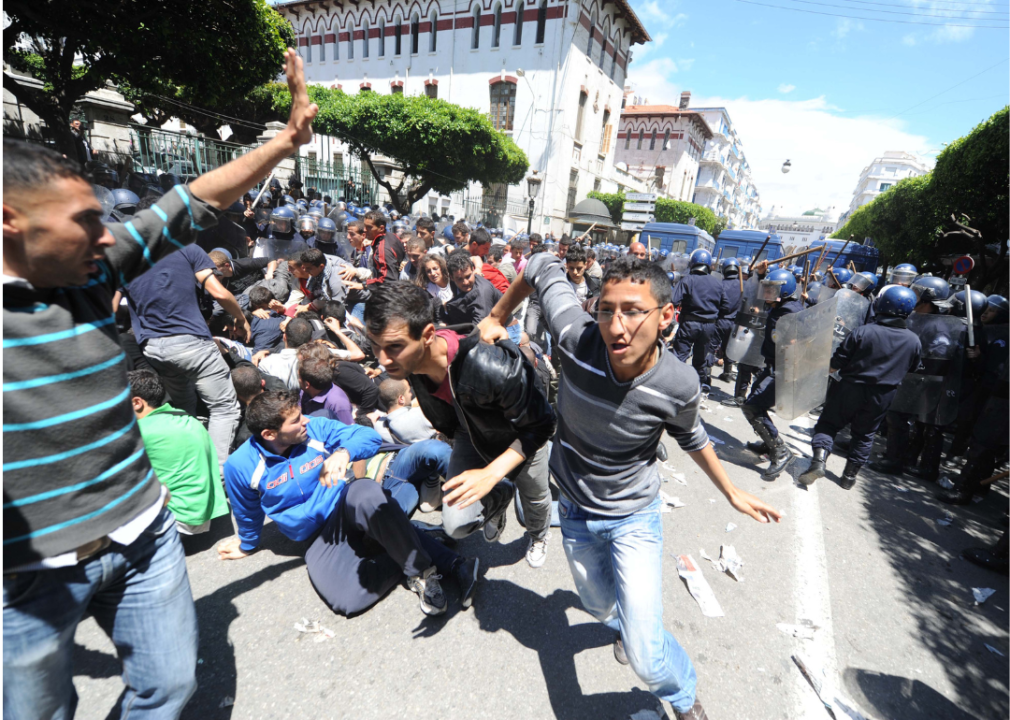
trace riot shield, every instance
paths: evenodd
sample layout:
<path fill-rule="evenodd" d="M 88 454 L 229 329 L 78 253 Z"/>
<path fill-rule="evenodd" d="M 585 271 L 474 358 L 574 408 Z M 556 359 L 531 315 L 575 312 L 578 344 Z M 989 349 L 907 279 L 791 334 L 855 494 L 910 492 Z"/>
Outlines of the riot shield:
<path fill-rule="evenodd" d="M 725 278 L 721 272 L 713 271 L 710 276 L 717 278 L 721 283 Z"/>
<path fill-rule="evenodd" d="M 861 295 L 851 290 L 845 288 L 835 291 L 833 297 L 837 302 L 835 325 L 832 347 L 832 353 L 852 330 L 863 324 L 869 305 L 869 300 Z"/>
<path fill-rule="evenodd" d="M 967 332 L 967 324 L 963 318 L 933 314 L 914 313 L 908 317 L 908 328 L 919 337 L 922 347 L 920 369 L 907 374 L 899 386 L 889 410 L 910 415 L 921 422 L 931 425 L 944 426 L 954 421 L 958 413 L 962 369 Z"/>
<path fill-rule="evenodd" d="M 725 355 L 731 361 L 758 367 L 764 367 L 764 359 L 760 352 L 763 341 L 767 315 L 759 281 L 756 276 L 744 282 L 740 308 L 735 320 L 736 324 L 726 347 Z"/>
<path fill-rule="evenodd" d="M 784 420 L 790 421 L 823 403 L 827 392 L 833 337 L 838 303 L 835 297 L 828 301 L 810 307 L 798 313 L 785 315 L 778 320 L 775 332 L 776 354 L 775 379 L 775 413 Z"/>
<path fill-rule="evenodd" d="M 812 303 L 816 305 L 831 299 L 838 291 L 834 288 L 830 288 L 823 284 L 822 284 L 815 288 L 811 288 L 808 294 Z"/>

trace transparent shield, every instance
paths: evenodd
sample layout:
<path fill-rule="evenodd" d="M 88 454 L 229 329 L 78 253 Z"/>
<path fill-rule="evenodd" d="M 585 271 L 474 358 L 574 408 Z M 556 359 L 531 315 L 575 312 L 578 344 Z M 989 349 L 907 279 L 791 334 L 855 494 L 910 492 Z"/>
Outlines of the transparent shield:
<path fill-rule="evenodd" d="M 922 347 L 920 369 L 907 374 L 899 386 L 890 409 L 896 412 L 907 414 L 926 424 L 942 426 L 953 422 L 957 416 L 961 391 L 961 380 L 967 331 L 965 319 L 941 315 L 912 313 L 908 319 L 908 329 L 919 336 Z"/>
<path fill-rule="evenodd" d="M 671 264 L 674 270 L 674 271 L 686 274 L 688 270 L 689 261 L 687 256 L 683 255 L 675 255 L 671 260 Z"/>
<path fill-rule="evenodd" d="M 101 205 L 103 213 L 103 220 L 108 219 L 115 206 L 115 201 L 110 190 L 102 185 L 92 184 L 92 188 L 95 196 Z"/>
<path fill-rule="evenodd" d="M 802 311 L 782 317 L 776 325 L 776 359 L 775 376 L 776 414 L 784 420 L 792 420 L 823 403 L 826 397 L 837 306 L 837 300 L 833 297 L 830 301 L 813 306 Z"/>
<path fill-rule="evenodd" d="M 817 288 L 811 290 L 810 297 L 814 304 L 819 304 L 831 299 L 838 290 L 834 288 L 830 288 L 823 284 Z"/>
<path fill-rule="evenodd" d="M 712 276 L 716 278 L 721 282 L 725 279 L 722 273 L 720 272 L 712 272 L 711 275 Z"/>
<path fill-rule="evenodd" d="M 835 327 L 832 348 L 832 352 L 836 349 L 852 330 L 863 324 L 869 307 L 869 300 L 849 289 L 842 289 L 835 292 L 833 296 L 837 303 Z"/>
<path fill-rule="evenodd" d="M 736 317 L 736 325 L 727 344 L 726 355 L 731 361 L 763 368 L 764 359 L 760 352 L 763 341 L 767 315 L 764 302 L 761 298 L 761 287 L 757 278 L 753 277 L 743 283 L 743 290 L 740 309 Z"/>

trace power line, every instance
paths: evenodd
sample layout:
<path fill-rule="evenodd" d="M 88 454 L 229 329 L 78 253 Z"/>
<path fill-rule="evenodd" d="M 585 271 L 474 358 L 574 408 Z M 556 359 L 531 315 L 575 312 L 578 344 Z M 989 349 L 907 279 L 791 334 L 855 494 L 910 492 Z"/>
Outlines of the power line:
<path fill-rule="evenodd" d="M 908 11 L 884 10 L 880 10 L 871 8 L 859 9 L 868 12 L 873 12 L 891 14 L 906 15 L 916 17 L 928 17 L 947 18 L 955 20 L 1002 21 L 1006 21 L 1006 18 L 975 18 L 944 14 L 921 13 Z M 840 9 L 849 9 L 844 6 L 835 5 L 827 3 L 817 2 L 813 0 L 787 0 L 787 1 L 833 8 Z"/>
<path fill-rule="evenodd" d="M 989 29 L 1010 29 L 1010 26 L 974 25 L 967 25 L 948 23 L 938 23 L 896 19 L 855 16 L 789 7 L 758 2 L 751 0 L 733 0 L 737 2 L 772 8 L 825 16 L 861 20 L 892 23 L 921 25 L 941 27 L 959 27 Z"/>
<path fill-rule="evenodd" d="M 1004 58 L 998 62 L 954 85 L 921 102 L 906 109 L 897 114 L 886 119 L 885 122 L 903 115 L 909 111 L 927 103 L 939 96 L 944 94 L 993 69 L 1006 62 L 1009 58 Z"/>
<path fill-rule="evenodd" d="M 955 0 L 938 0 L 932 3 L 933 9 L 941 9 L 936 5 L 950 5 L 970 7 L 974 6 L 987 7 L 992 7 L 991 3 L 956 2 Z M 902 7 L 907 8 L 911 6 L 907 4 L 875 2 L 875 0 L 842 0 L 845 2 L 893 7 Z M 992 14 L 1007 14 L 1002 11 L 966 10 L 970 12 L 974 12 Z"/>

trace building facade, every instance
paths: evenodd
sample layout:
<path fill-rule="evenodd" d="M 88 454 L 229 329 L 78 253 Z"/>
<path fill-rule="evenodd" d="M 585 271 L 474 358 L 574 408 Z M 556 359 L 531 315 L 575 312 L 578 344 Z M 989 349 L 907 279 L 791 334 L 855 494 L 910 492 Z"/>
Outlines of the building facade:
<path fill-rule="evenodd" d="M 632 45 L 649 41 L 649 36 L 625 0 L 601 3 L 596 0 L 427 0 L 361 0 L 350 5 L 316 0 L 301 0 L 275 6 L 295 27 L 308 81 L 349 92 L 401 93 L 433 97 L 486 112 L 496 128 L 506 133 L 525 153 L 543 181 L 535 205 L 533 225 L 537 231 L 565 232 L 567 212 L 591 190 L 612 192 L 632 177 L 614 169 L 615 144 L 625 78 Z M 479 194 L 500 215 L 527 218 L 526 183 L 509 187 L 469 187 L 469 195 Z M 414 210 L 471 216 L 458 207 L 458 198 L 439 197 L 433 193 Z M 347 148 L 320 140 L 302 150 L 331 162 L 347 162 Z"/>
<path fill-rule="evenodd" d="M 646 183 L 647 190 L 675 200 L 692 201 L 699 165 L 707 141 L 714 135 L 700 114 L 689 108 L 690 92 L 683 92 L 678 107 L 666 105 L 627 105 L 622 112 L 617 140 L 616 161 L 626 165 L 629 173 Z"/>
<path fill-rule="evenodd" d="M 809 246 L 814 240 L 830 237 L 840 225 L 837 211 L 833 206 L 826 209 L 815 208 L 798 216 L 786 216 L 776 215 L 774 206 L 768 217 L 761 219 L 759 225 L 759 229 L 771 231 L 773 229 L 780 237 L 784 247 L 792 247 L 798 250 Z"/>
<path fill-rule="evenodd" d="M 744 153 L 742 143 L 726 108 L 695 108 L 712 131 L 712 137 L 707 141 L 700 163 L 694 194 L 694 202 L 710 209 L 719 217 L 725 218 L 729 228 L 752 229 L 757 227 L 761 214 L 760 196 L 751 176 L 751 170 Z"/>
<path fill-rule="evenodd" d="M 925 175 L 930 169 L 925 163 L 913 154 L 903 151 L 887 151 L 880 157 L 874 159 L 872 163 L 863 169 L 853 195 L 846 217 L 863 205 L 873 200 L 876 196 L 885 191 L 902 179 Z"/>

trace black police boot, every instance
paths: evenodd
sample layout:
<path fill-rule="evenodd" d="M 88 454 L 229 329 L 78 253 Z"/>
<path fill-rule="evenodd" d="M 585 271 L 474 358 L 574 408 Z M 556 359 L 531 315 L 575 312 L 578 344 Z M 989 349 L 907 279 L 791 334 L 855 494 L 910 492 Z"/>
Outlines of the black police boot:
<path fill-rule="evenodd" d="M 770 449 L 764 441 L 759 441 L 755 442 L 749 442 L 745 444 L 745 449 L 758 455 L 764 455 L 769 453 Z"/>
<path fill-rule="evenodd" d="M 723 371 L 718 378 L 719 380 L 728 381 L 735 381 L 737 377 L 737 373 L 733 369 L 734 362 L 728 360 L 724 360 L 724 367 Z"/>
<path fill-rule="evenodd" d="M 735 397 L 728 399 L 721 402 L 723 406 L 739 408 L 744 404 L 746 398 L 742 397 Z"/>
<path fill-rule="evenodd" d="M 825 476 L 825 468 L 828 452 L 826 448 L 813 448 L 813 458 L 807 471 L 800 475 L 798 479 L 799 483 L 805 486 L 812 485 L 816 480 Z"/>
<path fill-rule="evenodd" d="M 855 485 L 858 474 L 863 465 L 848 459 L 839 484 L 843 489 L 849 490 Z"/>
<path fill-rule="evenodd" d="M 903 469 L 903 465 L 899 462 L 893 460 L 885 455 L 878 460 L 868 464 L 868 469 L 882 474 L 893 475 L 898 475 L 902 473 Z"/>
<path fill-rule="evenodd" d="M 1008 575 L 1008 548 L 1008 537 L 1005 531 L 993 549 L 981 548 L 970 548 L 962 551 L 962 557 L 970 562 L 984 568 Z"/>
<path fill-rule="evenodd" d="M 977 460 L 969 459 L 962 470 L 953 488 L 938 493 L 937 498 L 942 502 L 953 505 L 966 505 L 970 504 L 982 478 L 981 468 Z"/>
<path fill-rule="evenodd" d="M 773 441 L 772 448 L 770 454 L 770 465 L 762 475 L 762 479 L 768 481 L 773 481 L 787 466 L 794 456 L 794 454 L 784 442 L 781 436 L 777 436 Z"/>

